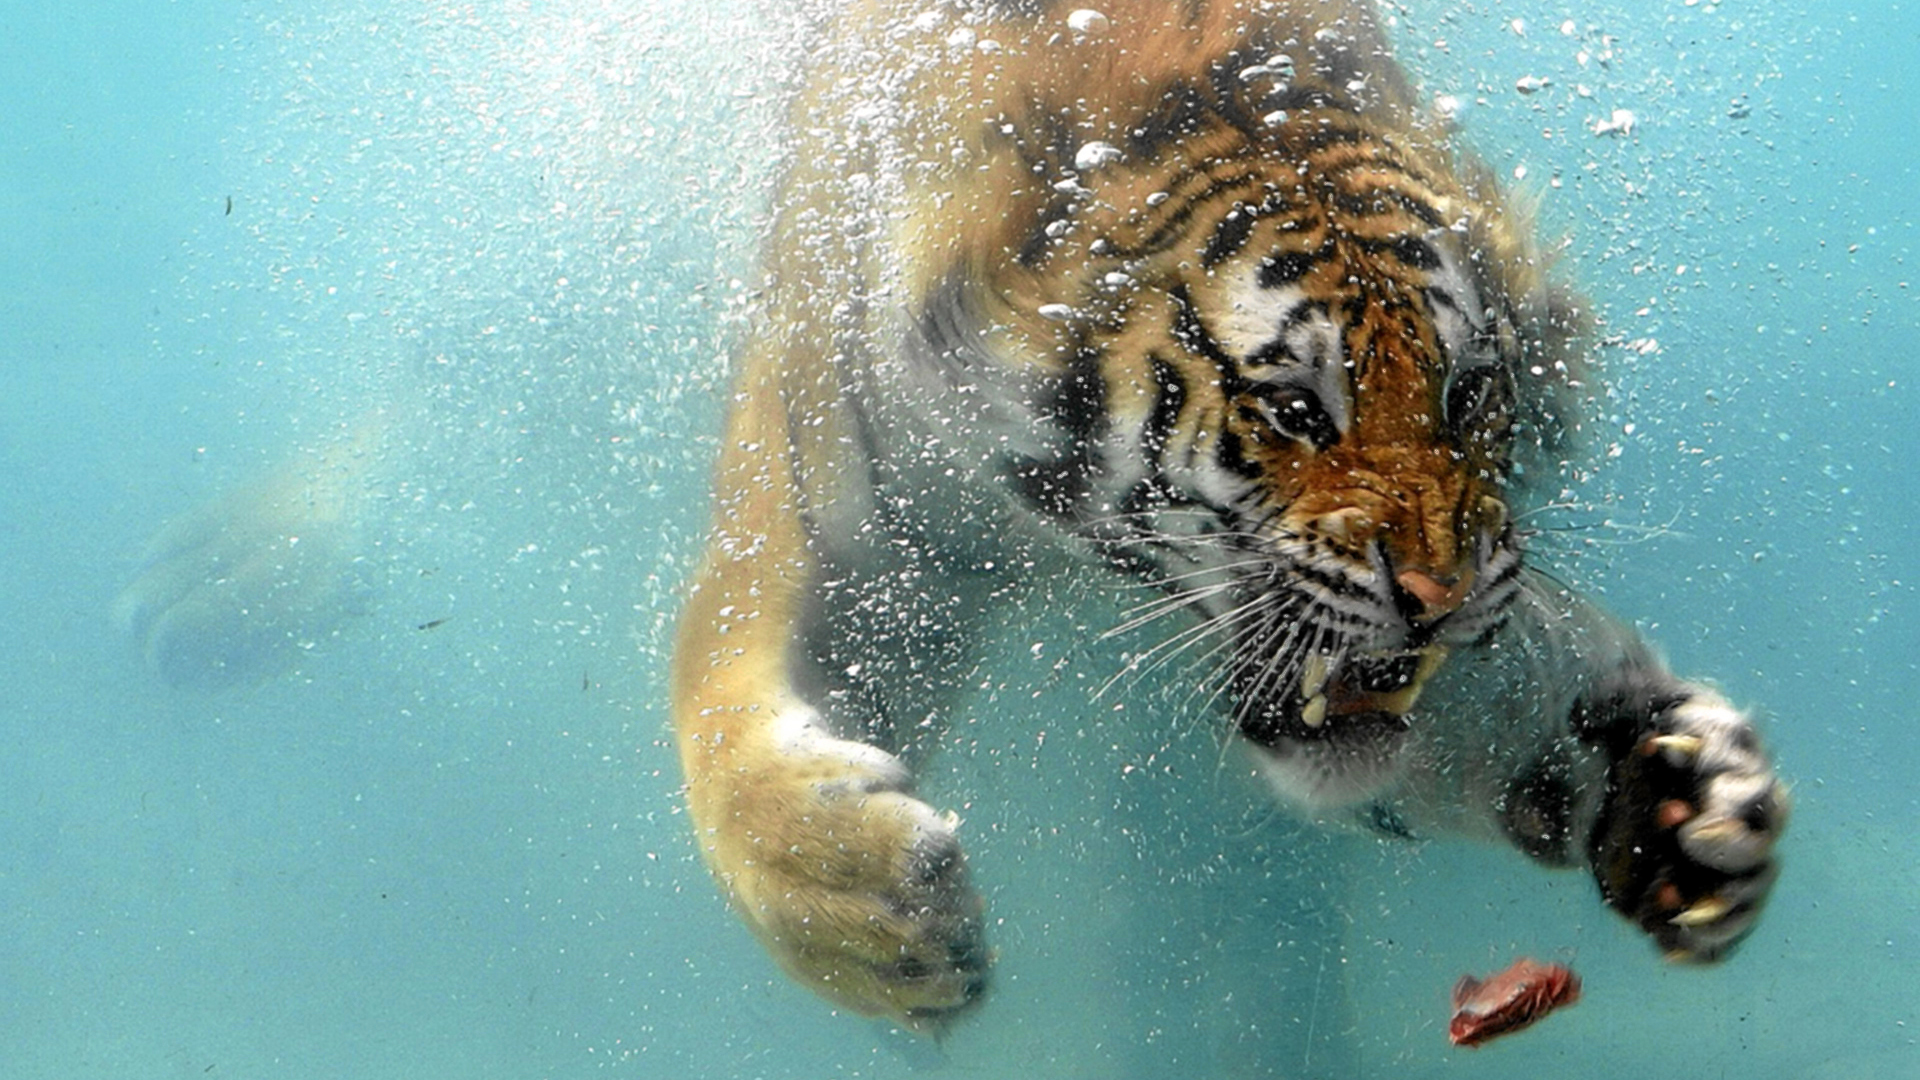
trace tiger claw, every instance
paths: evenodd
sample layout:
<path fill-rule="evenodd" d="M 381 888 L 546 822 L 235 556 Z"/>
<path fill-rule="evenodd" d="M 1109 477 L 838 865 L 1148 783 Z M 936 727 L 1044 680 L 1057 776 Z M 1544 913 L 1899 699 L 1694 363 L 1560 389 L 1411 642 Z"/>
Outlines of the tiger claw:
<path fill-rule="evenodd" d="M 1692 735 L 1669 734 L 1650 736 L 1642 745 L 1643 754 L 1650 756 L 1655 753 L 1666 753 L 1678 763 L 1689 761 L 1698 756 L 1705 744 L 1701 737 Z"/>
<path fill-rule="evenodd" d="M 1687 833 L 1687 840 L 1696 845 L 1728 846 L 1742 839 L 1751 831 L 1747 826 L 1736 820 L 1726 818 L 1697 825 Z"/>
<path fill-rule="evenodd" d="M 1711 924 L 1719 921 L 1732 911 L 1733 905 L 1718 896 L 1707 896 L 1673 917 L 1668 921 L 1675 925 L 1690 928 Z"/>

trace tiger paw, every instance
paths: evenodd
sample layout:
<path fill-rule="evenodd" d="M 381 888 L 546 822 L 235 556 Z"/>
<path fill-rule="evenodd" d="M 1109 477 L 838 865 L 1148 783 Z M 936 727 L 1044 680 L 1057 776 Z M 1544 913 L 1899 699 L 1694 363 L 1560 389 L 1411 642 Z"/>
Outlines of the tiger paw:
<path fill-rule="evenodd" d="M 861 744 L 819 738 L 807 755 L 733 788 L 709 838 L 708 859 L 744 918 L 785 970 L 803 984 L 855 1012 L 887 1016 L 911 1030 L 933 1031 L 975 1001 L 984 991 L 988 956 L 983 937 L 981 901 L 970 885 L 956 832 L 959 821 L 904 793 L 907 771 L 891 755 Z"/>
<path fill-rule="evenodd" d="M 1593 867 L 1607 902 L 1647 931 L 1671 959 L 1709 961 L 1719 958 L 1752 929 L 1777 872 L 1772 850 L 1789 817 L 1789 796 L 1774 772 L 1750 720 L 1714 692 L 1689 684 L 1687 697 L 1657 712 L 1623 757 L 1613 763 L 1605 806 L 1593 837 Z"/>
<path fill-rule="evenodd" d="M 114 602 L 114 621 L 137 644 L 148 666 L 173 686 L 219 687 L 264 678 L 291 667 L 304 652 L 332 634 L 356 610 L 366 589 L 358 563 L 365 480 L 376 434 L 364 433 L 193 509 L 167 525 L 149 542 L 139 571 Z"/>

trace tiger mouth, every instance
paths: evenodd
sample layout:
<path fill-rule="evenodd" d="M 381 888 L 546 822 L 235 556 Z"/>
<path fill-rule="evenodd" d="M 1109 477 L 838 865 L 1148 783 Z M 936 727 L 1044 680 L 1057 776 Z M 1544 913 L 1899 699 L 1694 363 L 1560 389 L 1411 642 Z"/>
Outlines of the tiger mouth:
<path fill-rule="evenodd" d="M 1305 741 L 1366 736 L 1386 738 L 1408 729 L 1405 717 L 1414 708 L 1425 686 L 1447 657 L 1446 647 L 1433 645 L 1413 650 L 1394 650 L 1343 655 L 1311 654 L 1304 663 L 1297 692 L 1288 701 L 1259 703 L 1247 712 L 1240 727 L 1255 742 L 1269 745 L 1283 738 Z"/>
<path fill-rule="evenodd" d="M 1383 713 L 1402 717 L 1414 707 L 1426 683 L 1444 660 L 1447 650 L 1437 645 L 1418 650 L 1359 654 L 1339 663 L 1324 654 L 1313 654 L 1306 662 L 1300 689 L 1300 721 L 1309 728 L 1321 728 L 1328 719 L 1364 713 Z"/>

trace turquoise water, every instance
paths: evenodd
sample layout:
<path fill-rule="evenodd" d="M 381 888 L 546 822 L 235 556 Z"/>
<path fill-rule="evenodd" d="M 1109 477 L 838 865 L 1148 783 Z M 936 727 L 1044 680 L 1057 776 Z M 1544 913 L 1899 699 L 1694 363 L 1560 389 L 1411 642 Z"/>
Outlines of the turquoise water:
<path fill-rule="evenodd" d="M 199 3 L 11 11 L 0 61 L 1 486 L 0 696 L 0 1076 L 34 1078 L 1529 1076 L 1888 1077 L 1920 1075 L 1920 808 L 1915 798 L 1917 431 L 1913 76 L 1920 17 L 1910 6 L 1837 16 L 1824 5 L 1495 3 L 1407 13 L 1400 40 L 1429 90 L 1455 94 L 1474 145 L 1541 200 L 1543 224 L 1605 316 L 1614 386 L 1590 476 L 1539 542 L 1545 556 L 1656 634 L 1679 670 L 1706 674 L 1759 713 L 1798 799 L 1780 887 L 1759 932 L 1720 968 L 1670 969 L 1600 905 L 1583 875 L 1544 875 L 1502 851 L 1321 837 L 1275 816 L 1220 758 L 1205 724 L 1142 687 L 1089 704 L 1116 658 L 1091 645 L 1110 613 L 1092 597 L 1013 623 L 925 784 L 936 801 L 961 808 L 1000 963 L 987 1006 L 937 1045 L 835 1012 L 784 981 L 716 898 L 687 835 L 662 707 L 665 631 L 704 522 L 704 490 L 770 143 L 767 114 L 793 47 L 785 22 L 740 3 Z M 149 663 L 115 624 L 115 602 L 163 522 L 270 476 L 332 474 L 326 451 L 357 435 L 345 488 L 359 497 L 352 571 L 318 589 L 301 648 L 188 679 L 218 648 L 194 643 Z M 1445 1043 L 1446 989 L 1523 951 L 1576 964 L 1587 999 L 1523 1037 L 1467 1053 Z M 1617 108 L 1636 116 L 1624 138 L 1590 133 Z"/>

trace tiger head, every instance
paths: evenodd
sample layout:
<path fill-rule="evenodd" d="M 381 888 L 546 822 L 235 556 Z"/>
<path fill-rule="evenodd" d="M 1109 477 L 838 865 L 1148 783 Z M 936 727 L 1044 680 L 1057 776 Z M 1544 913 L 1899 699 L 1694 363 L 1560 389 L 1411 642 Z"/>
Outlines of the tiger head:
<path fill-rule="evenodd" d="M 865 171 L 933 184 L 939 197 L 904 200 L 884 216 L 900 245 L 872 289 L 914 297 L 916 357 L 902 399 L 941 401 L 990 435 L 976 440 L 1026 508 L 1080 535 L 1128 572 L 1165 589 L 1127 623 L 1161 633 L 1135 663 L 1191 667 L 1233 706 L 1236 726 L 1273 761 L 1310 763 L 1281 788 L 1323 804 L 1372 787 L 1393 764 L 1424 684 L 1451 651 L 1494 634 L 1523 580 L 1512 506 L 1526 447 L 1551 447 L 1581 380 L 1575 363 L 1582 322 L 1569 296 L 1549 284 L 1525 219 L 1416 99 L 1365 5 L 1303 3 L 1262 6 L 1141 0 L 1107 12 L 1124 34 L 1051 37 L 1048 4 L 995 5 L 994 50 L 967 50 L 964 72 L 942 65 L 937 96 L 916 112 L 912 140 Z M 907 129 L 871 132 L 874 146 Z"/>
<path fill-rule="evenodd" d="M 1105 435 L 1106 475 L 1121 479 L 1101 521 L 1115 547 L 1168 591 L 1136 623 L 1181 609 L 1198 613 L 1199 627 L 1172 632 L 1141 659 L 1207 658 L 1241 732 L 1284 772 L 1280 787 L 1312 804 L 1343 803 L 1378 787 L 1388 775 L 1423 686 L 1452 649 L 1489 638 L 1519 589 L 1520 546 L 1510 510 L 1518 447 L 1547 444 L 1557 425 L 1555 401 L 1575 382 L 1569 343 L 1579 338 L 1578 316 L 1565 296 L 1549 288 L 1517 225 L 1482 175 L 1463 182 L 1453 162 L 1368 133 L 1351 113 L 1334 118 L 1356 129 L 1257 158 L 1214 158 L 1200 170 L 1163 178 L 1125 222 L 1091 245 L 1085 289 L 1101 327 L 1073 348 L 1098 356 L 1116 430 Z"/>

